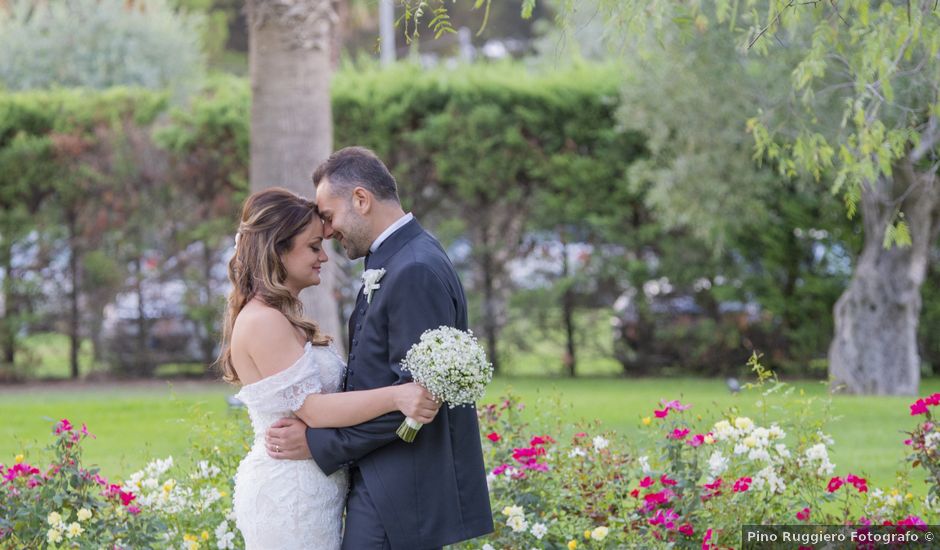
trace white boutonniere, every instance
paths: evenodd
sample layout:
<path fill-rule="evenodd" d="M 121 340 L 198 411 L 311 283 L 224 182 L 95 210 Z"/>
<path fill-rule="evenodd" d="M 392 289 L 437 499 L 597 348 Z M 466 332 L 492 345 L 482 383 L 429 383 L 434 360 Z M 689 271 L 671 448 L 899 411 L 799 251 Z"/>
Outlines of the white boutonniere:
<path fill-rule="evenodd" d="M 379 282 L 384 275 L 386 271 L 383 267 L 382 269 L 372 269 L 366 270 L 362 275 L 363 285 L 363 291 L 367 298 L 367 303 L 371 303 L 371 298 L 374 291 L 380 288 Z"/>

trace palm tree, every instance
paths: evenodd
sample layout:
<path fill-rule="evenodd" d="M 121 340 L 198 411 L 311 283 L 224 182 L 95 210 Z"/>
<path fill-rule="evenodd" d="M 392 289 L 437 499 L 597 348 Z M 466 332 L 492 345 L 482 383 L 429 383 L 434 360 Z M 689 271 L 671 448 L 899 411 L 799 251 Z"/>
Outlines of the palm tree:
<path fill-rule="evenodd" d="M 338 0 L 246 0 L 249 29 L 249 63 L 252 92 L 250 161 L 250 185 L 253 192 L 273 186 L 283 186 L 310 198 L 314 192 L 310 177 L 313 169 L 332 152 L 332 122 L 330 84 L 333 67 L 334 36 L 340 7 Z M 305 291 L 302 296 L 307 315 L 317 321 L 326 333 L 336 336 L 336 344 L 343 347 L 338 299 L 339 256 L 333 251 L 319 287 Z"/>

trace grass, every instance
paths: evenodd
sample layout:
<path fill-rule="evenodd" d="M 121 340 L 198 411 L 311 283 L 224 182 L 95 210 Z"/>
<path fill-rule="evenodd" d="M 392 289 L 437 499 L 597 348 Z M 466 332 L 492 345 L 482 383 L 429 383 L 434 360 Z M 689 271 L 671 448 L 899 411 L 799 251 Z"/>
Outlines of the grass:
<path fill-rule="evenodd" d="M 143 466 L 151 458 L 172 455 L 179 460 L 186 456 L 194 422 L 230 422 L 243 411 L 229 412 L 224 398 L 235 390 L 226 384 L 189 382 L 181 384 L 150 382 L 137 384 L 10 387 L 0 390 L 0 462 L 9 464 L 17 453 L 25 452 L 28 460 L 43 463 L 43 448 L 50 439 L 49 432 L 52 420 L 67 417 L 75 423 L 86 423 L 97 438 L 87 445 L 86 460 L 101 466 L 106 475 L 122 477 Z M 526 417 L 533 421 L 565 415 L 569 432 L 576 430 L 576 420 L 600 419 L 603 428 L 625 441 L 634 441 L 657 426 L 644 427 L 639 419 L 650 415 L 660 398 L 677 398 L 693 405 L 691 418 L 701 414 L 704 422 L 713 422 L 721 411 L 734 406 L 760 424 L 786 419 L 772 410 L 765 420 L 755 402 L 762 399 L 770 408 L 786 403 L 783 397 L 762 397 L 754 390 L 730 395 L 722 381 L 691 378 L 664 379 L 660 378 L 630 379 L 590 378 L 572 380 L 536 378 L 498 378 L 490 388 L 486 402 L 494 402 L 509 389 L 527 404 Z M 914 427 L 908 408 L 911 397 L 834 396 L 832 402 L 833 419 L 825 428 L 836 440 L 831 456 L 839 474 L 852 473 L 865 474 L 873 487 L 892 487 L 897 468 L 905 468 L 902 430 Z M 809 396 L 825 397 L 825 388 L 817 382 L 797 382 L 794 387 Z M 927 379 L 921 385 L 922 395 L 940 391 L 940 379 Z M 915 474 L 915 494 L 925 494 L 922 473 Z M 822 405 L 807 412 L 809 419 L 823 418 Z"/>

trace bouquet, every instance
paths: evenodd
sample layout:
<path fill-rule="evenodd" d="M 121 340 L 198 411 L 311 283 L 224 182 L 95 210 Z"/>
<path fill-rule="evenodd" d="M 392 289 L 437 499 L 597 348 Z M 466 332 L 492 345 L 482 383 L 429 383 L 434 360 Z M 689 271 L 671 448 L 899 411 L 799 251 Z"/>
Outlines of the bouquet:
<path fill-rule="evenodd" d="M 415 382 L 422 386 L 437 399 L 448 404 L 451 408 L 464 405 L 470 406 L 483 397 L 486 387 L 492 379 L 493 368 L 486 358 L 485 352 L 470 331 L 462 331 L 452 327 L 442 326 L 436 329 L 425 331 L 417 342 L 410 348 L 401 364 L 402 371 L 411 372 Z M 413 441 L 422 424 L 407 416 L 396 432 L 401 439 L 407 442 Z"/>

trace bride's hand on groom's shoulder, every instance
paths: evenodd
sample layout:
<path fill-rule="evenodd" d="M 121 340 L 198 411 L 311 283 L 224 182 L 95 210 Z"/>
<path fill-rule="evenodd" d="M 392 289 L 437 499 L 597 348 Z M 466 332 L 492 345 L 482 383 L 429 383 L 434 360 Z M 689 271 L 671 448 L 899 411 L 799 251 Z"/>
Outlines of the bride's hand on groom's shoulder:
<path fill-rule="evenodd" d="M 399 410 L 407 416 L 423 424 L 428 424 L 434 420 L 441 405 L 426 389 L 415 383 L 408 383 L 396 387 L 398 393 L 396 399 L 396 404 Z"/>

